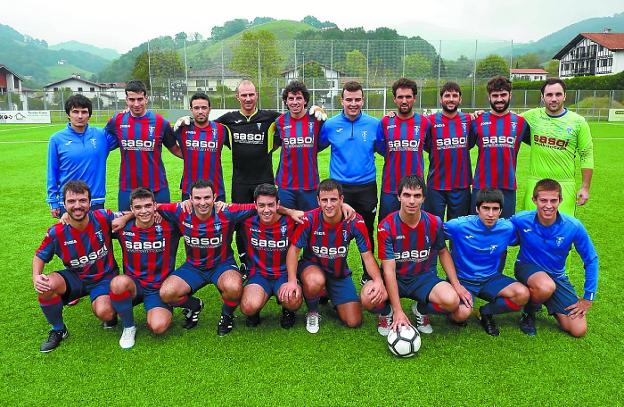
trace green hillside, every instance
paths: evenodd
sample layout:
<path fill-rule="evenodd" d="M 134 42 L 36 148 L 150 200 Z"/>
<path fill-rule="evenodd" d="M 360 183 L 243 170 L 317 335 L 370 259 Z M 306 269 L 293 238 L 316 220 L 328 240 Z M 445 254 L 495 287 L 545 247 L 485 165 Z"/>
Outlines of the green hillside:
<path fill-rule="evenodd" d="M 115 50 L 110 48 L 102 48 L 80 42 L 76 41 L 69 41 L 49 46 L 48 49 L 55 50 L 83 51 L 100 57 L 110 61 L 119 58 L 121 54 Z"/>
<path fill-rule="evenodd" d="M 59 65 L 57 64 L 47 68 L 48 75 L 52 81 L 65 78 L 77 73 L 81 75 L 81 77 L 86 79 L 91 77 L 93 74 L 93 72 L 87 71 L 78 67 L 74 65 L 70 64 Z"/>

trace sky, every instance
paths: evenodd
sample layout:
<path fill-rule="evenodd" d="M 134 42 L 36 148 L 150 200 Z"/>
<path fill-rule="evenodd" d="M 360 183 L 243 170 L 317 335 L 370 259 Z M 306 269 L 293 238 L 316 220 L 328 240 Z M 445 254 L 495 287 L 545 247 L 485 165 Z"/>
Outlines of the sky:
<path fill-rule="evenodd" d="M 92 13 L 91 3 L 62 0 L 43 2 L 39 0 L 21 0 L 13 3 L 0 14 L 0 24 L 8 25 L 23 34 L 47 41 L 49 45 L 74 40 L 104 48 L 111 48 L 123 53 L 149 39 L 164 35 L 174 35 L 179 32 L 198 32 L 208 38 L 213 26 L 220 26 L 226 21 L 238 18 L 272 17 L 278 19 L 301 20 L 307 15 L 312 15 L 321 20 L 334 22 L 341 28 L 361 27 L 370 30 L 383 26 L 396 29 L 399 34 L 410 36 L 419 35 L 428 40 L 475 39 L 493 39 L 523 42 L 535 41 L 570 24 L 587 18 L 609 16 L 624 11 L 621 2 L 610 0 L 568 0 L 564 2 L 537 0 L 508 0 L 504 2 L 491 0 L 462 1 L 458 0 L 400 2 L 411 6 L 394 7 L 399 1 L 355 8 L 352 2 L 329 0 L 310 0 L 301 2 L 301 7 L 293 7 L 294 1 L 265 0 L 224 2 L 216 0 L 166 2 L 161 0 L 153 0 L 148 8 L 143 1 L 106 0 L 96 7 L 96 13 Z"/>

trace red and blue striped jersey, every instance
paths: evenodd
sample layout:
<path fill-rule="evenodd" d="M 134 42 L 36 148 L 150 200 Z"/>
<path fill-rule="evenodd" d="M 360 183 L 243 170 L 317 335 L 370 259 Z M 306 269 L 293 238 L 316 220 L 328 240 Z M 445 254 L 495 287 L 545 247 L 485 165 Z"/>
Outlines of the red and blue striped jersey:
<path fill-rule="evenodd" d="M 322 122 L 315 120 L 314 116 L 307 114 L 299 119 L 294 119 L 288 111 L 276 118 L 276 128 L 281 144 L 280 161 L 275 180 L 278 188 L 309 191 L 316 190 L 319 183 L 319 177 L 317 159 L 319 134 Z"/>
<path fill-rule="evenodd" d="M 201 128 L 194 125 L 179 127 L 175 133 L 176 139 L 182 151 L 184 163 L 184 169 L 180 184 L 180 189 L 184 192 L 190 194 L 190 187 L 192 183 L 200 179 L 213 181 L 215 188 L 214 195 L 218 196 L 225 193 L 221 156 L 222 149 L 224 145 L 230 147 L 229 138 L 229 129 L 220 123 L 210 121 L 206 128 Z"/>
<path fill-rule="evenodd" d="M 173 223 L 165 219 L 160 223 L 144 229 L 137 227 L 134 219 L 126 224 L 124 228 L 116 233 L 123 255 L 123 263 L 124 273 L 135 278 L 141 286 L 153 289 L 159 289 L 163 281 L 175 268 L 176 255 L 180 236 L 177 226 Z"/>
<path fill-rule="evenodd" d="M 403 176 L 414 175 L 423 176 L 424 169 L 423 150 L 426 137 L 430 130 L 430 123 L 424 115 L 416 114 L 408 119 L 401 119 L 397 116 L 391 117 L 383 116 L 379 130 L 384 141 L 383 156 L 385 157 L 382 176 L 382 191 L 386 193 L 397 194 L 400 181 Z"/>
<path fill-rule="evenodd" d="M 351 275 L 347 262 L 348 251 L 350 241 L 355 238 L 360 254 L 372 250 L 365 223 L 361 215 L 357 214 L 354 220 L 350 221 L 344 220 L 334 225 L 329 224 L 323 220 L 322 210 L 317 208 L 306 213 L 305 220 L 303 224 L 297 226 L 292 241 L 295 246 L 304 249 L 302 259 L 317 264 L 323 271 L 332 275 L 337 278 L 347 277 Z"/>
<path fill-rule="evenodd" d="M 117 134 L 121 155 L 119 178 L 119 187 L 121 191 L 131 191 L 138 187 L 143 187 L 158 191 L 168 186 L 165 169 L 162 159 L 162 146 L 171 147 L 176 143 L 170 124 L 162 116 L 151 111 L 147 111 L 143 117 L 135 117 L 128 113 L 118 113 L 109 120 L 106 128 L 112 133 Z"/>
<path fill-rule="evenodd" d="M 67 224 L 58 223 L 49 228 L 45 237 L 36 252 L 36 256 L 46 263 L 50 262 L 55 254 L 58 256 L 67 269 L 76 273 L 81 280 L 90 283 L 95 283 L 104 278 L 111 278 L 118 274 L 118 267 L 114 257 L 112 244 L 111 223 L 116 215 L 109 210 L 97 210 L 88 212 L 89 221 L 85 229 L 81 231 Z"/>
<path fill-rule="evenodd" d="M 508 111 L 505 115 L 499 116 L 488 112 L 479 116 L 471 123 L 476 139 L 476 144 L 478 148 L 478 157 L 474 175 L 473 188 L 482 189 L 486 187 L 512 190 L 516 190 L 516 171 L 517 157 L 521 142 L 530 136 L 529 126 L 524 118 Z"/>
<path fill-rule="evenodd" d="M 457 189 L 468 189 L 472 182 L 472 168 L 469 150 L 474 146 L 475 140 L 472 134 L 471 117 L 467 114 L 459 112 L 451 119 L 439 112 L 428 117 L 432 127 L 430 135 L 425 142 L 425 150 L 429 155 L 429 167 L 427 181 L 427 187 L 436 190 L 447 191 Z"/>
<path fill-rule="evenodd" d="M 390 214 L 379 223 L 377 232 L 379 252 L 379 259 L 384 260 L 395 260 L 397 277 L 412 277 L 424 272 L 436 272 L 436 259 L 438 252 L 446 247 L 444 239 L 441 218 L 421 210 L 421 217 L 416 227 L 412 228 L 403 222 L 399 215 L 399 210 Z"/>
<path fill-rule="evenodd" d="M 208 270 L 218 265 L 233 256 L 231 244 L 235 224 L 250 216 L 256 214 L 255 204 L 232 204 L 218 213 L 213 212 L 209 219 L 201 220 L 193 213 L 185 213 L 179 204 L 175 203 L 159 205 L 159 211 L 166 219 L 175 222 L 185 242 L 186 261 L 195 267 Z"/>
<path fill-rule="evenodd" d="M 246 251 L 250 269 L 249 272 L 250 276 L 259 274 L 266 278 L 274 280 L 279 278 L 287 273 L 286 262 L 286 257 L 289 247 L 289 237 L 293 235 L 296 225 L 295 221 L 291 218 L 286 216 L 282 216 L 275 222 L 269 225 L 263 224 L 258 216 L 254 216 L 245 220 L 243 230 L 245 234 L 246 244 Z"/>

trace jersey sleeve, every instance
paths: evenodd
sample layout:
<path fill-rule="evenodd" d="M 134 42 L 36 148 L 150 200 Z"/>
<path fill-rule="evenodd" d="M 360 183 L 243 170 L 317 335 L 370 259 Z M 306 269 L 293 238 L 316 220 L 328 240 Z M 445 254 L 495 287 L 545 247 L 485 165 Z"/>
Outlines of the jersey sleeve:
<path fill-rule="evenodd" d="M 522 133 L 521 137 L 522 137 L 521 141 L 528 145 L 532 144 L 531 143 L 531 136 L 530 125 L 528 121 L 524 118 L 521 116 L 523 120 L 523 126 Z"/>
<path fill-rule="evenodd" d="M 437 222 L 436 229 L 436 235 L 434 240 L 432 243 L 432 247 L 438 251 L 446 248 L 446 245 L 444 237 L 444 233 L 442 223 L 439 218 L 436 217 Z"/>
<path fill-rule="evenodd" d="M 224 141 L 223 145 L 228 147 L 231 151 L 231 146 L 232 145 L 231 140 L 232 135 L 231 130 L 228 126 L 219 123 L 216 125 L 224 127 L 223 128 L 224 133 L 225 131 Z"/>
<path fill-rule="evenodd" d="M 387 224 L 383 223 L 378 226 L 377 232 L 378 246 L 378 255 L 381 260 L 395 260 L 395 254 L 392 236 L 391 235 Z"/>
<path fill-rule="evenodd" d="M 304 219 L 304 223 L 297 225 L 294 231 L 292 238 L 292 244 L 301 249 L 307 246 L 310 234 L 311 223 L 307 215 Z"/>
<path fill-rule="evenodd" d="M 319 135 L 319 151 L 320 151 L 328 147 L 330 143 L 329 142 L 329 130 L 330 126 L 326 124 L 321 128 Z"/>
<path fill-rule="evenodd" d="M 274 121 L 269 127 L 267 131 L 268 142 L 267 145 L 268 149 L 268 153 L 271 153 L 276 150 L 281 146 L 281 141 L 279 135 L 276 136 L 277 131 L 276 130 L 276 122 Z"/>
<path fill-rule="evenodd" d="M 221 212 L 232 222 L 237 223 L 258 213 L 254 204 L 231 204 Z"/>
<path fill-rule="evenodd" d="M 584 264 L 585 272 L 584 295 L 584 299 L 593 301 L 597 290 L 598 276 L 598 272 L 599 266 L 597 253 L 593 244 L 584 226 L 579 223 L 574 240 L 574 245 Z"/>
<path fill-rule="evenodd" d="M 593 143 L 590 129 L 588 124 L 586 120 L 582 119 L 580 125 L 578 137 L 578 152 L 580 160 L 580 164 L 581 168 L 588 169 L 594 169 L 594 164 Z"/>
<path fill-rule="evenodd" d="M 59 167 L 57 146 L 54 137 L 52 137 L 48 145 L 47 181 L 47 201 L 53 209 L 58 209 L 60 206 L 59 201 L 60 197 L 59 182 Z"/>
<path fill-rule="evenodd" d="M 387 116 L 386 116 L 380 120 L 377 127 L 375 144 L 374 145 L 374 150 L 383 157 L 386 151 L 386 147 L 384 131 L 383 132 L 384 127 L 384 123 L 387 123 Z"/>
<path fill-rule="evenodd" d="M 448 221 L 443 224 L 443 230 L 445 239 L 450 240 L 454 239 L 454 234 L 458 228 L 459 226 L 458 221 L 457 219 L 453 219 Z"/>
<path fill-rule="evenodd" d="M 57 240 L 54 235 L 54 230 L 52 226 L 48 231 L 41 243 L 35 254 L 38 258 L 47 263 L 51 261 L 54 255 L 56 250 Z"/>
<path fill-rule="evenodd" d="M 165 120 L 163 124 L 163 143 L 167 148 L 171 148 L 176 145 L 177 142 L 170 124 L 169 122 Z"/>
<path fill-rule="evenodd" d="M 166 220 L 176 224 L 178 224 L 179 215 L 182 210 L 180 205 L 176 203 L 167 203 L 163 204 L 158 204 L 158 211 Z"/>
<path fill-rule="evenodd" d="M 351 232 L 355 238 L 360 253 L 364 253 L 372 250 L 371 243 L 368 237 L 368 231 L 365 223 L 362 217 L 358 216 L 357 218 L 350 223 Z"/>

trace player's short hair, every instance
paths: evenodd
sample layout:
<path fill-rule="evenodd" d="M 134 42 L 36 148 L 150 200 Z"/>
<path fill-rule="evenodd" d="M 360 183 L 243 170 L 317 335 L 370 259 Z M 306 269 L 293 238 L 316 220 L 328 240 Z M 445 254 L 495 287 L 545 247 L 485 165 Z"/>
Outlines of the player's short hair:
<path fill-rule="evenodd" d="M 88 197 L 89 201 L 91 200 L 91 192 L 89 187 L 84 181 L 78 180 L 70 180 L 64 184 L 62 192 L 65 201 L 68 192 L 72 192 L 76 194 L 81 194 L 86 192 Z"/>
<path fill-rule="evenodd" d="M 406 78 L 402 77 L 404 78 L 400 78 L 393 83 L 392 88 L 392 92 L 394 97 L 396 97 L 396 93 L 399 88 L 406 89 L 411 89 L 413 93 L 414 96 L 416 96 L 418 91 L 416 82 L 410 79 Z"/>
<path fill-rule="evenodd" d="M 199 179 L 192 183 L 190 187 L 191 194 L 192 196 L 193 190 L 194 189 L 198 188 L 196 189 L 210 188 L 213 194 L 214 194 L 215 190 L 214 184 L 211 180 Z"/>
<path fill-rule="evenodd" d="M 504 197 L 503 193 L 500 189 L 490 188 L 481 189 L 477 192 L 476 199 L 476 208 L 479 209 L 483 203 L 498 203 L 502 210 L 504 203 Z"/>
<path fill-rule="evenodd" d="M 536 199 L 540 191 L 553 191 L 557 192 L 561 201 L 563 199 L 562 194 L 562 187 L 558 181 L 551 179 L 547 178 L 541 180 L 537 182 L 533 190 L 532 196 Z"/>
<path fill-rule="evenodd" d="M 295 94 L 299 92 L 303 95 L 305 102 L 305 106 L 307 107 L 310 98 L 310 94 L 306 86 L 303 82 L 299 81 L 291 81 L 284 89 L 282 93 L 282 99 L 285 105 L 288 98 L 289 93 Z"/>
<path fill-rule="evenodd" d="M 342 90 L 341 97 L 344 98 L 344 92 L 347 91 L 352 92 L 361 91 L 363 95 L 363 88 L 361 84 L 359 82 L 355 81 L 347 81 L 343 86 Z"/>
<path fill-rule="evenodd" d="M 92 103 L 90 99 L 85 96 L 81 94 L 76 94 L 69 97 L 65 102 L 64 108 L 67 115 L 69 115 L 71 110 L 74 108 L 88 108 L 89 118 L 92 114 Z"/>
<path fill-rule="evenodd" d="M 131 192 L 130 199 L 130 204 L 132 207 L 134 199 L 150 199 L 155 202 L 155 198 L 154 194 L 150 189 L 142 187 L 138 187 Z"/>
<path fill-rule="evenodd" d="M 274 197 L 277 202 L 278 198 L 278 190 L 276 186 L 271 184 L 265 183 L 258 185 L 254 190 L 253 196 L 254 200 L 254 202 L 256 202 L 258 197 L 261 196 L 269 196 Z"/>
<path fill-rule="evenodd" d="M 339 194 L 339 196 L 343 196 L 343 188 L 341 184 L 337 181 L 333 179 L 329 178 L 328 179 L 322 180 L 319 184 L 317 191 L 317 196 L 320 196 L 320 192 L 322 191 L 327 192 L 335 190 L 337 190 Z"/>
<path fill-rule="evenodd" d="M 241 86 L 244 84 L 249 84 L 253 86 L 257 93 L 257 90 L 255 84 L 249 79 L 242 79 L 237 85 L 235 90 L 235 94 L 238 95 L 239 93 L 240 86 Z"/>
<path fill-rule="evenodd" d="M 206 100 L 208 103 L 208 107 L 211 107 L 211 102 L 209 97 L 206 93 L 202 92 L 195 92 L 190 99 L 189 105 L 192 109 L 192 105 L 193 101 L 198 100 Z"/>
<path fill-rule="evenodd" d="M 543 84 L 540 89 L 541 90 L 541 94 L 543 97 L 545 90 L 546 86 L 557 84 L 561 85 L 561 86 L 565 95 L 567 88 L 567 87 L 564 81 L 561 79 L 557 77 L 553 77 L 545 80 Z"/>
<path fill-rule="evenodd" d="M 405 188 L 412 189 L 421 189 L 424 196 L 426 193 L 426 183 L 422 177 L 414 174 L 415 175 L 408 175 L 401 178 L 398 189 L 398 195 L 402 195 L 401 194 Z"/>
<path fill-rule="evenodd" d="M 126 84 L 125 91 L 126 97 L 128 94 L 128 92 L 141 93 L 145 96 L 147 95 L 147 90 L 145 85 L 142 81 L 138 80 L 131 80 Z"/>
<path fill-rule="evenodd" d="M 462 94 L 460 86 L 458 83 L 451 81 L 447 81 L 441 88 L 439 94 L 441 98 L 445 92 L 457 92 L 461 96 Z"/>
<path fill-rule="evenodd" d="M 489 94 L 496 91 L 504 91 L 511 92 L 512 88 L 512 84 L 510 80 L 506 77 L 502 76 L 496 76 L 492 78 L 487 82 L 487 93 Z"/>

